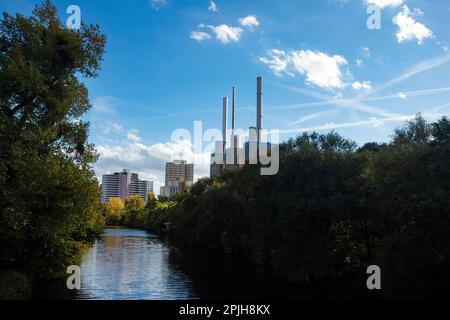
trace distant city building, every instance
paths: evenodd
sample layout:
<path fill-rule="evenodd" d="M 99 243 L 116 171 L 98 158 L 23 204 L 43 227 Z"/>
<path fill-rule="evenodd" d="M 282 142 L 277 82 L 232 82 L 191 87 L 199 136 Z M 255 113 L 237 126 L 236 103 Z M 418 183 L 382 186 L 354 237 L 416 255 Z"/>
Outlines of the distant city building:
<path fill-rule="evenodd" d="M 165 180 L 165 186 L 162 186 L 160 190 L 160 196 L 171 197 L 178 193 L 184 192 L 187 188 L 192 186 L 194 179 L 194 164 L 188 164 L 187 161 L 181 160 L 170 162 L 166 163 Z"/>
<path fill-rule="evenodd" d="M 125 201 L 129 196 L 134 195 L 139 195 L 144 201 L 148 202 L 148 193 L 153 191 L 153 182 L 149 181 L 139 180 L 138 174 L 134 173 L 131 173 L 124 169 L 123 172 L 120 172 L 112 174 L 103 175 L 102 180 L 102 202 L 107 203 L 110 198 L 117 197 Z"/>

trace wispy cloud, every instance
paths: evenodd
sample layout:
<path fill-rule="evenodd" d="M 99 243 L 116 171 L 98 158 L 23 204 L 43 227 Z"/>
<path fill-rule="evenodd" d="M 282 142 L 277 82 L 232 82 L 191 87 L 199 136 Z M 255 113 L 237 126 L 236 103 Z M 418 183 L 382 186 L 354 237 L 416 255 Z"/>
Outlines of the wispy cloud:
<path fill-rule="evenodd" d="M 430 59 L 425 60 L 417 64 L 410 68 L 407 72 L 376 87 L 375 89 L 368 93 L 360 96 L 357 98 L 362 98 L 366 96 L 371 95 L 377 92 L 379 92 L 394 86 L 407 80 L 412 77 L 427 71 L 433 69 L 450 62 L 450 54 L 445 55 L 441 56 Z"/>
<path fill-rule="evenodd" d="M 378 127 L 384 125 L 385 122 L 397 122 L 399 123 L 414 119 L 416 116 L 416 114 L 409 114 L 411 115 L 406 115 L 378 118 L 372 117 L 366 120 L 354 121 L 351 122 L 337 123 L 332 122 L 317 126 L 292 129 L 280 130 L 280 134 L 291 134 L 307 132 L 318 131 L 325 131 L 338 129 L 345 128 L 366 126 Z M 446 115 L 446 114 L 438 112 L 432 110 L 420 114 L 426 119 L 433 121 L 437 119 Z M 450 106 L 450 103 L 446 105 L 440 106 L 440 110 Z"/>
<path fill-rule="evenodd" d="M 308 121 L 318 119 L 323 117 L 335 114 L 340 110 L 327 110 L 325 111 L 314 113 L 301 117 L 295 121 L 288 123 L 291 125 L 296 125 L 301 124 Z"/>
<path fill-rule="evenodd" d="M 396 7 L 402 5 L 404 2 L 404 0 L 365 0 L 365 2 L 369 5 L 375 5 L 382 9 L 386 7 Z"/>
<path fill-rule="evenodd" d="M 364 103 L 357 100 L 348 99 L 340 98 L 336 98 L 309 90 L 306 89 L 283 85 L 279 84 L 274 84 L 282 88 L 284 88 L 292 92 L 295 92 L 310 96 L 322 101 L 322 103 L 329 105 L 337 105 L 342 107 L 360 111 L 380 116 L 387 117 L 399 116 L 399 114 L 390 112 L 386 110 L 373 106 Z"/>
<path fill-rule="evenodd" d="M 116 109 L 115 108 L 119 100 L 119 99 L 116 98 L 111 96 L 100 96 L 95 98 L 93 104 L 92 102 L 93 108 L 93 112 L 96 113 L 100 113 L 112 115 L 116 115 L 117 113 Z"/>
<path fill-rule="evenodd" d="M 438 88 L 419 90 L 398 92 L 394 94 L 376 97 L 370 98 L 364 98 L 360 100 L 363 101 L 375 101 L 393 99 L 399 98 L 401 99 L 405 99 L 410 97 L 423 96 L 438 94 L 444 93 L 450 91 L 450 87 L 441 87 L 443 88 Z"/>
<path fill-rule="evenodd" d="M 200 42 L 211 38 L 210 34 L 206 33 L 207 32 L 192 31 L 190 35 L 190 38 Z"/>
<path fill-rule="evenodd" d="M 210 1 L 209 4 L 208 10 L 212 12 L 217 12 L 219 11 L 218 6 L 214 1 Z"/>
<path fill-rule="evenodd" d="M 372 90 L 372 86 L 370 81 L 366 81 L 362 82 L 357 81 L 353 83 L 352 86 L 353 89 L 358 91 L 361 90 L 368 90 L 366 91 Z"/>
<path fill-rule="evenodd" d="M 167 5 L 168 0 L 149 0 L 151 6 L 154 10 L 158 10 L 162 7 L 166 5 Z"/>

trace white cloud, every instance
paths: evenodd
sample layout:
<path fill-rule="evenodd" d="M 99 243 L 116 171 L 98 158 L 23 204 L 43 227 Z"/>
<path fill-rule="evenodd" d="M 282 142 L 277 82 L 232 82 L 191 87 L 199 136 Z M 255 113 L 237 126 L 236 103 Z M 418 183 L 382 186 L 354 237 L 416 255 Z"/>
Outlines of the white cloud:
<path fill-rule="evenodd" d="M 164 185 L 165 163 L 170 161 L 182 159 L 194 164 L 195 179 L 203 177 L 209 176 L 209 165 L 210 153 L 194 154 L 192 142 L 185 140 L 183 141 L 172 141 L 165 143 L 161 143 L 150 145 L 145 145 L 144 143 L 131 141 L 121 145 L 101 145 L 95 146 L 100 156 L 95 166 L 96 175 L 100 178 L 104 174 L 122 171 L 122 169 L 127 169 L 139 174 L 141 179 L 154 181 L 154 192 L 159 193 L 160 186 Z"/>
<path fill-rule="evenodd" d="M 347 63 L 346 59 L 338 55 L 330 56 L 324 53 L 311 51 L 309 50 L 305 51 L 301 50 L 302 51 L 295 51 L 291 53 L 291 59 L 293 67 L 301 74 L 306 74 L 307 81 L 320 87 L 331 89 L 341 88 L 345 87 L 345 83 L 341 79 L 342 73 L 341 75 L 340 65 L 346 65 Z"/>
<path fill-rule="evenodd" d="M 416 39 L 419 45 L 424 39 L 433 37 L 433 32 L 429 29 L 423 24 L 416 21 L 412 16 L 409 8 L 405 4 L 403 7 L 403 11 L 397 14 L 393 19 L 393 23 L 398 26 L 398 30 L 396 35 L 399 43 Z"/>
<path fill-rule="evenodd" d="M 134 131 L 135 132 L 130 132 L 127 134 L 127 138 L 130 142 L 137 143 L 141 141 L 140 137 L 136 134 L 138 133 Z"/>
<path fill-rule="evenodd" d="M 190 35 L 190 38 L 200 42 L 211 38 L 211 37 L 208 33 L 204 32 L 192 31 Z"/>
<path fill-rule="evenodd" d="M 109 135 L 107 134 L 114 133 L 118 133 L 122 131 L 123 129 L 123 128 L 120 124 L 116 123 L 109 123 L 111 124 L 103 125 L 101 126 L 102 132 L 102 134 Z"/>
<path fill-rule="evenodd" d="M 362 82 L 357 81 L 352 84 L 352 88 L 355 90 L 372 90 L 372 86 L 370 81 L 366 81 Z"/>
<path fill-rule="evenodd" d="M 347 86 L 342 77 L 342 73 L 340 67 L 349 64 L 344 57 L 337 55 L 332 56 L 322 52 L 307 50 L 300 50 L 287 52 L 277 49 L 272 49 L 267 52 L 267 57 L 260 57 L 260 61 L 268 65 L 271 70 L 278 76 L 284 74 L 293 75 L 297 73 L 306 77 L 307 82 L 325 89 L 341 89 Z"/>
<path fill-rule="evenodd" d="M 213 1 L 210 1 L 209 5 L 208 10 L 214 12 L 218 12 L 218 8 L 217 4 Z"/>
<path fill-rule="evenodd" d="M 253 27 L 258 27 L 260 24 L 255 15 L 250 15 L 243 18 L 239 19 L 240 24 L 245 27 L 247 27 L 251 29 L 253 29 Z"/>
<path fill-rule="evenodd" d="M 395 7 L 399 6 L 403 4 L 404 0 L 365 0 L 367 4 L 371 5 L 375 5 L 379 7 L 380 8 L 391 7 Z"/>
<path fill-rule="evenodd" d="M 370 48 L 368 47 L 362 47 L 361 49 L 366 58 L 370 58 L 371 56 Z"/>
<path fill-rule="evenodd" d="M 291 125 L 294 125 L 301 124 L 310 120 L 314 120 L 322 117 L 334 114 L 339 110 L 327 110 L 325 111 L 309 114 L 300 118 L 293 122 L 288 123 Z"/>
<path fill-rule="evenodd" d="M 275 73 L 275 75 L 280 76 L 284 73 L 291 75 L 293 75 L 292 73 L 288 71 L 289 65 L 290 65 L 290 61 L 289 56 L 285 51 L 277 49 L 272 49 L 267 52 L 267 57 L 260 57 L 259 60 L 263 63 L 268 65 L 271 70 L 271 71 Z"/>
<path fill-rule="evenodd" d="M 356 59 L 355 63 L 356 63 L 357 66 L 361 67 L 365 64 L 364 63 L 362 59 Z"/>
<path fill-rule="evenodd" d="M 113 97 L 109 96 L 98 96 L 100 97 L 96 97 L 93 103 L 93 112 L 98 113 L 102 113 L 112 115 L 116 115 L 117 113 L 115 109 L 115 105 L 117 104 L 117 99 Z"/>
<path fill-rule="evenodd" d="M 153 9 L 158 10 L 163 6 L 167 4 L 167 0 L 150 0 L 150 5 L 151 5 Z"/>
<path fill-rule="evenodd" d="M 407 95 L 406 94 L 402 92 L 399 92 L 395 95 L 399 98 L 402 99 L 406 99 L 407 97 Z"/>
<path fill-rule="evenodd" d="M 216 39 L 220 41 L 224 44 L 226 44 L 230 42 L 238 42 L 240 39 L 243 29 L 236 27 L 229 26 L 225 24 L 221 24 L 223 25 L 215 26 L 208 26 L 215 34 L 216 35 Z"/>

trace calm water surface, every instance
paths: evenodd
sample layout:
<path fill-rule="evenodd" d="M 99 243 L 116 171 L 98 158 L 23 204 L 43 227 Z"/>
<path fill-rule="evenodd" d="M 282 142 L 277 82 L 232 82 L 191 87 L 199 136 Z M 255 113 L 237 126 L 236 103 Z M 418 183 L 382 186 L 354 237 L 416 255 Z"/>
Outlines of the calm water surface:
<path fill-rule="evenodd" d="M 300 288 L 291 286 L 272 277 L 271 273 L 242 259 L 199 249 L 177 249 L 153 234 L 142 230 L 119 228 L 105 229 L 103 237 L 85 253 L 81 265 L 81 290 L 77 291 L 68 290 L 64 280 L 56 283 L 44 283 L 37 285 L 33 294 L 33 299 L 126 300 L 174 300 L 197 299 L 256 299 L 260 298 L 299 299 L 309 298 L 309 293 Z"/>
<path fill-rule="evenodd" d="M 141 300 L 172 300 L 193 299 L 200 298 L 194 291 L 191 278 L 171 264 L 169 257 L 172 249 L 155 235 L 142 230 L 126 229 L 106 229 L 102 238 L 85 254 L 81 266 L 82 278 L 81 289 L 78 294 L 77 299 L 85 299 L 120 300 L 124 299 Z"/>

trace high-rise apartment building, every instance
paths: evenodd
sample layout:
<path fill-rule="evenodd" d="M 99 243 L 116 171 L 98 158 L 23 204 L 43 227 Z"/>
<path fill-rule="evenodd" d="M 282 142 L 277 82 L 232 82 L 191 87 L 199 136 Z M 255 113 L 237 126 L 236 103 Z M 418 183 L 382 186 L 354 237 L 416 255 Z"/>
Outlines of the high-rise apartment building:
<path fill-rule="evenodd" d="M 120 172 L 107 175 L 103 175 L 102 180 L 102 202 L 107 203 L 110 198 L 117 197 L 123 200 L 123 201 L 127 198 L 132 195 L 139 195 L 144 201 L 148 202 L 148 193 L 153 191 L 153 182 L 149 181 L 139 180 L 138 174 L 131 173 L 124 169 L 123 172 Z"/>
<path fill-rule="evenodd" d="M 192 186 L 194 179 L 194 164 L 188 164 L 187 161 L 181 160 L 166 163 L 165 180 L 165 186 L 161 187 L 160 192 L 161 196 L 171 197 L 176 194 L 184 191 L 188 187 Z"/>

